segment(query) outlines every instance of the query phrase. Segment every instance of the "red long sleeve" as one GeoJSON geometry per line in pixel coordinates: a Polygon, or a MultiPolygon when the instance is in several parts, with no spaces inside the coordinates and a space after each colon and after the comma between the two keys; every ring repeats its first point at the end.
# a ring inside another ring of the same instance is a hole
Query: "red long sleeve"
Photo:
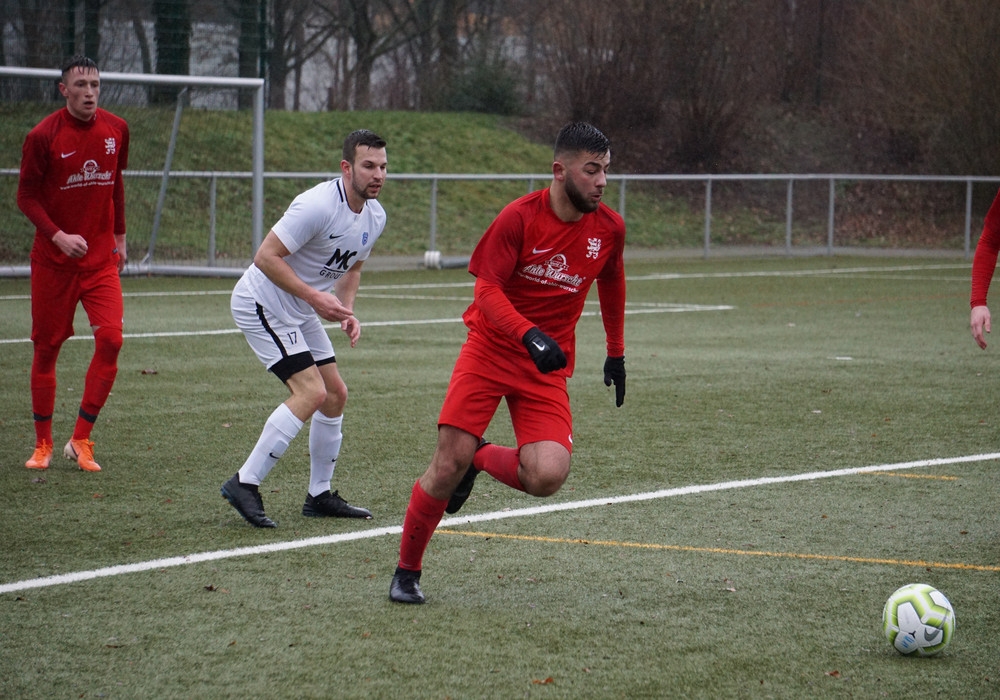
{"type": "Polygon", "coordinates": [[[51,239],[60,229],[47,212],[44,204],[47,196],[45,179],[49,161],[49,150],[46,142],[41,139],[29,138],[23,144],[19,183],[16,199],[19,208],[36,228],[38,235],[51,239]]]}
{"type": "Polygon", "coordinates": [[[971,293],[970,306],[974,307],[987,305],[987,295],[1000,252],[1000,190],[996,196],[985,218],[983,230],[975,250],[972,269],[971,293]]]}
{"type": "Polygon", "coordinates": [[[598,278],[597,285],[602,319],[606,335],[607,353],[609,357],[622,357],[625,351],[624,336],[624,314],[626,295],[626,287],[625,278],[622,274],[608,278],[598,278]]]}
{"type": "Polygon", "coordinates": [[[519,342],[525,333],[535,325],[516,310],[501,286],[476,278],[474,295],[477,306],[485,318],[494,326],[513,340],[519,342]]]}

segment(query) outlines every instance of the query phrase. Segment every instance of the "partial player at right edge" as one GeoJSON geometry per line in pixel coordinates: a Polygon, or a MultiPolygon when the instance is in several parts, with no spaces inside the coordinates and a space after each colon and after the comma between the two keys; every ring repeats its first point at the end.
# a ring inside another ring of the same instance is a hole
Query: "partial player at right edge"
{"type": "Polygon", "coordinates": [[[978,345],[983,349],[988,346],[983,333],[991,333],[991,315],[987,303],[987,296],[1000,252],[1000,190],[996,196],[985,218],[983,230],[976,247],[972,266],[970,304],[971,308],[970,325],[971,332],[978,345]]]}

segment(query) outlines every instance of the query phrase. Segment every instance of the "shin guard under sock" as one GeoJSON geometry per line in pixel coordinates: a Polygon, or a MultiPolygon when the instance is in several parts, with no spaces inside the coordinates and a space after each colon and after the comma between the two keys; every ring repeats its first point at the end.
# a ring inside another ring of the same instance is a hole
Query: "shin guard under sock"
{"type": "Polygon", "coordinates": [[[400,550],[399,566],[405,570],[420,571],[422,567],[422,557],[435,530],[443,516],[448,502],[447,499],[440,500],[433,498],[426,493],[417,481],[414,485],[404,519],[400,550]]]}
{"type": "Polygon", "coordinates": [[[331,490],[331,482],[339,455],[343,438],[342,431],[343,415],[331,418],[317,411],[311,417],[309,436],[310,462],[310,483],[308,494],[314,497],[331,490]]]}
{"type": "Polygon", "coordinates": [[[303,427],[303,423],[291,411],[286,404],[282,403],[270,415],[254,448],[239,472],[241,482],[247,484],[260,484],[286,450],[289,444],[303,427]]]}

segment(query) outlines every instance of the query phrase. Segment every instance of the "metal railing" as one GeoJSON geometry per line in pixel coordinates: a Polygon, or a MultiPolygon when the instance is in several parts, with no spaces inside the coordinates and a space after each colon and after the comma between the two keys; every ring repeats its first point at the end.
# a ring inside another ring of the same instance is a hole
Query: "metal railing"
{"type": "MultiPolygon", "coordinates": [[[[836,217],[839,185],[860,182],[893,182],[960,183],[965,185],[965,204],[963,236],[963,251],[966,258],[970,258],[974,248],[973,236],[973,186],[979,183],[1000,183],[1000,177],[980,176],[923,176],[852,174],[613,174],[608,177],[610,187],[617,187],[617,210],[628,221],[627,196],[629,183],[669,182],[702,184],[704,204],[701,248],[704,258],[711,256],[713,249],[713,187],[718,183],[741,182],[760,182],[785,183],[784,252],[790,255],[793,251],[793,226],[797,184],[812,182],[827,182],[825,254],[832,255],[836,249],[836,217]]],[[[424,259],[426,267],[441,267],[441,255],[438,251],[439,227],[439,210],[438,191],[440,183],[452,181],[504,181],[525,182],[527,192],[546,184],[551,180],[551,174],[432,174],[392,173],[391,180],[427,182],[430,189],[427,247],[424,259]]],[[[171,171],[169,179],[202,179],[208,182],[209,205],[206,266],[218,273],[216,251],[217,189],[219,181],[229,179],[254,180],[254,172],[216,171],[171,171]]],[[[266,180],[324,180],[339,176],[340,172],[264,172],[262,178],[266,180]]],[[[125,172],[127,178],[164,178],[163,171],[134,170],[125,172]]],[[[145,262],[154,271],[156,236],[155,230],[151,235],[145,262]]],[[[17,177],[18,171],[14,169],[0,169],[0,177],[17,177]]],[[[263,230],[263,223],[254,221],[254,232],[263,230]]],[[[254,237],[253,248],[259,245],[259,238],[254,237]]],[[[157,210],[154,220],[158,222],[161,211],[157,210]]],[[[253,215],[258,215],[258,208],[254,207],[253,215]]],[[[162,207],[162,197],[157,206],[162,207]]]]}

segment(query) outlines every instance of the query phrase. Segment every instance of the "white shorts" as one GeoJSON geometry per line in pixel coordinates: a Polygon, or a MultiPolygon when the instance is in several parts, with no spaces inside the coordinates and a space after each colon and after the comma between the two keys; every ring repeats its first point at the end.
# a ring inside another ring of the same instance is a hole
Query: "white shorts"
{"type": "Polygon", "coordinates": [[[324,364],[335,361],[335,352],[328,334],[317,315],[291,326],[264,308],[239,284],[234,290],[231,300],[231,310],[235,323],[243,333],[249,345],[262,363],[284,381],[293,374],[313,364],[324,364]]]}

